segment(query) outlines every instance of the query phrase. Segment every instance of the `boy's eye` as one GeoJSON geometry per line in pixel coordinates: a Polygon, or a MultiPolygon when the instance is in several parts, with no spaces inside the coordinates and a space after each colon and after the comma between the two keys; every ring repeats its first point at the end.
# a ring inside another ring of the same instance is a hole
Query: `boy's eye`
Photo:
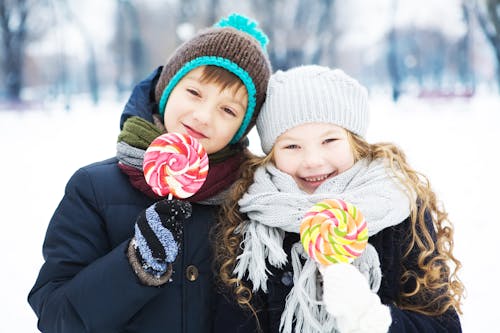
{"type": "Polygon", "coordinates": [[[284,149],[298,149],[299,147],[299,146],[295,144],[291,144],[286,146],[285,145],[284,149]]]}
{"type": "Polygon", "coordinates": [[[194,96],[198,96],[196,97],[200,96],[200,94],[197,90],[190,88],[188,88],[186,89],[188,93],[192,94],[194,96]]]}
{"type": "Polygon", "coordinates": [[[234,117],[236,117],[236,112],[232,109],[228,107],[224,107],[222,108],[224,112],[234,117]]]}

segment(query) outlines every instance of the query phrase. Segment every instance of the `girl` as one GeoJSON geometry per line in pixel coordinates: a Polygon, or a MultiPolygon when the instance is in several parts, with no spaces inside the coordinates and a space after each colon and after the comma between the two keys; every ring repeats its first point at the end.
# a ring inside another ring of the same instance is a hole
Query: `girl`
{"type": "Polygon", "coordinates": [[[230,200],[225,203],[216,235],[218,242],[217,259],[220,269],[219,279],[233,292],[239,304],[255,311],[266,310],[270,326],[262,328],[267,331],[326,332],[460,332],[461,328],[458,316],[463,288],[456,275],[461,263],[453,256],[453,230],[426,177],[411,168],[401,150],[393,144],[384,143],[370,144],[364,140],[368,124],[368,106],[366,89],[341,71],[318,66],[303,66],[284,72],[279,71],[271,77],[265,103],[257,121],[257,127],[265,157],[250,160],[242,179],[235,184],[230,200]],[[322,268],[305,255],[298,234],[302,216],[313,204],[328,198],[345,200],[356,206],[366,218],[369,234],[369,244],[364,253],[352,264],[336,264],[322,268]],[[266,306],[262,309],[253,303],[253,299],[264,297],[266,306]]]}
{"type": "Polygon", "coordinates": [[[245,329],[246,313],[232,312],[234,326],[214,326],[213,314],[217,296],[213,291],[212,257],[207,235],[216,217],[216,213],[230,186],[239,176],[239,168],[244,160],[248,132],[254,124],[263,102],[271,70],[265,49],[268,40],[252,21],[238,15],[233,15],[189,39],[173,53],[164,67],[159,69],[136,87],[121,117],[116,157],[83,167],[74,174],[67,185],[65,194],[49,224],[43,248],[45,262],[28,297],[29,302],[39,319],[38,328],[44,332],[165,332],[188,333],[236,331],[245,329]],[[146,183],[142,169],[144,153],[152,140],[166,131],[192,135],[203,145],[209,157],[210,169],[207,179],[201,189],[187,201],[175,200],[161,200],[146,183]]]}

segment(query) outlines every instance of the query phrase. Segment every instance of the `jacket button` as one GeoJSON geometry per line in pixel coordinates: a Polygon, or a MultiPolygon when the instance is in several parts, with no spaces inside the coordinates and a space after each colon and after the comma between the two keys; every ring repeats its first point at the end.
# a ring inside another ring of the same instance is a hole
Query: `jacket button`
{"type": "Polygon", "coordinates": [[[288,287],[292,286],[293,284],[293,276],[292,272],[288,271],[285,271],[282,276],[281,280],[282,284],[288,287]]]}
{"type": "Polygon", "coordinates": [[[199,274],[199,272],[196,266],[192,265],[188,265],[186,269],[186,278],[190,281],[194,281],[198,278],[199,274]]]}

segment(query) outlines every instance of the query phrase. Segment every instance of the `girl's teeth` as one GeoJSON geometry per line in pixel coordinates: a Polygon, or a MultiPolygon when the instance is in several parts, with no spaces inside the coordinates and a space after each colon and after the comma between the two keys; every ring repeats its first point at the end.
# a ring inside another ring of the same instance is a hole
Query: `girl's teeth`
{"type": "Polygon", "coordinates": [[[311,182],[315,182],[323,180],[327,178],[328,176],[329,175],[325,175],[323,176],[317,177],[313,177],[305,178],[306,181],[311,182]]]}

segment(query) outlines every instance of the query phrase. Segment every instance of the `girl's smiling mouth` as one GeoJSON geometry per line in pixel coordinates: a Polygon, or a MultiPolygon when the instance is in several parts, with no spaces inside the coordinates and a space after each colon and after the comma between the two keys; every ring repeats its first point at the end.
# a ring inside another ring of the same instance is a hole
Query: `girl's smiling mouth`
{"type": "Polygon", "coordinates": [[[316,175],[307,177],[299,177],[304,181],[309,183],[313,183],[322,182],[331,177],[336,175],[336,172],[332,172],[332,173],[316,175]]]}

